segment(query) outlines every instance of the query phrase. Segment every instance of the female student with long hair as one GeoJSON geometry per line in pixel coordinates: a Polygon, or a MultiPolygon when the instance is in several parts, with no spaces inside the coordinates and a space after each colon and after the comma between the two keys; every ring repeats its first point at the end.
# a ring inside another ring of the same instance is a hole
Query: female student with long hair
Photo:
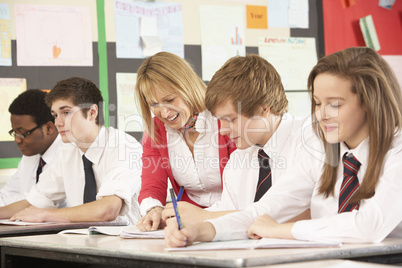
{"type": "Polygon", "coordinates": [[[135,90],[136,98],[139,103],[145,127],[143,139],[143,153],[142,184],[139,199],[142,217],[137,223],[137,227],[141,230],[152,230],[165,226],[161,220],[162,212],[165,204],[168,184],[168,177],[177,195],[181,186],[185,189],[181,199],[201,207],[208,207],[220,199],[222,190],[221,175],[231,152],[235,150],[235,146],[228,137],[219,134],[219,121],[206,110],[204,102],[206,86],[185,60],[173,54],[166,52],[160,52],[145,60],[138,70],[135,90]],[[153,119],[151,112],[155,115],[153,119]]]}
{"type": "Polygon", "coordinates": [[[401,110],[402,103],[401,90],[396,78],[390,67],[381,56],[370,48],[349,48],[321,58],[309,75],[308,86],[312,96],[312,110],[313,128],[321,139],[325,149],[325,157],[319,160],[311,155],[305,155],[293,175],[282,178],[259,202],[249,206],[246,210],[195,225],[185,226],[181,231],[177,231],[177,222],[169,219],[166,233],[166,244],[170,247],[183,246],[196,240],[201,241],[253,238],[282,238],[304,240],[329,240],[348,243],[377,242],[387,237],[402,237],[402,178],[402,167],[400,163],[402,159],[401,110]],[[311,220],[304,220],[291,223],[283,223],[309,207],[311,208],[311,220]]]}

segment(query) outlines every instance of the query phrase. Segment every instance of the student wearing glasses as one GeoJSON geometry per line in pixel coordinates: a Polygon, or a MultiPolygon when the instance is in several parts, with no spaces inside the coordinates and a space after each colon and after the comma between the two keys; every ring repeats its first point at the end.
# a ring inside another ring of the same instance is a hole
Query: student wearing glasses
{"type": "Polygon", "coordinates": [[[46,105],[45,100],[46,93],[40,90],[29,90],[22,93],[13,101],[9,107],[10,117],[12,128],[9,133],[14,139],[14,141],[23,155],[17,169],[16,173],[11,177],[0,191],[0,207],[25,199],[30,189],[38,182],[40,173],[47,169],[55,157],[62,142],[54,123],[54,119],[50,112],[50,108],[46,105]]]}

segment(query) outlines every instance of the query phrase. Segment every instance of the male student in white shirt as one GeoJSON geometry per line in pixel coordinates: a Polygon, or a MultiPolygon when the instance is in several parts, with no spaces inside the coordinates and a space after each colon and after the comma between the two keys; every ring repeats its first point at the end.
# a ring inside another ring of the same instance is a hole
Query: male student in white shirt
{"type": "Polygon", "coordinates": [[[26,199],[12,204],[8,206],[0,208],[0,218],[33,222],[55,221],[63,222],[98,221],[125,220],[122,217],[134,224],[139,218],[138,194],[140,187],[141,156],[142,152],[141,146],[134,138],[123,132],[111,127],[107,128],[103,126],[103,116],[102,109],[103,99],[99,90],[93,82],[82,78],[73,77],[58,82],[46,97],[46,101],[55,119],[55,124],[65,145],[49,169],[42,173],[40,182],[31,190],[26,199]],[[57,208],[58,203],[67,197],[67,208],[57,208]]]}
{"type": "MultiPolygon", "coordinates": [[[[249,205],[259,200],[264,193],[296,165],[300,152],[305,149],[302,144],[310,144],[319,141],[311,130],[309,120],[297,120],[287,113],[288,103],[280,76],[273,66],[263,58],[256,55],[248,55],[244,57],[234,57],[230,59],[217,71],[208,85],[206,93],[206,106],[221,122],[221,134],[229,136],[236,145],[238,149],[232,153],[223,173],[223,190],[221,199],[210,207],[205,209],[198,208],[186,202],[178,202],[182,223],[194,223],[218,217],[239,210],[243,210],[249,205]],[[261,177],[259,161],[259,156],[264,153],[269,157],[269,172],[261,177]],[[261,191],[266,182],[265,190],[261,191]],[[303,126],[306,122],[308,127],[303,126]]],[[[163,214],[163,219],[166,220],[175,215],[172,206],[168,205],[163,214]]],[[[300,218],[309,218],[309,210],[296,216],[300,218]]]]}
{"type": "Polygon", "coordinates": [[[40,173],[48,168],[58,152],[60,145],[63,144],[54,123],[54,119],[50,112],[50,108],[46,104],[45,99],[46,93],[40,90],[32,89],[22,93],[13,101],[9,107],[10,117],[12,128],[9,133],[14,139],[14,141],[23,155],[20,161],[16,172],[7,182],[0,191],[0,207],[25,199],[29,191],[38,182],[40,173]]]}

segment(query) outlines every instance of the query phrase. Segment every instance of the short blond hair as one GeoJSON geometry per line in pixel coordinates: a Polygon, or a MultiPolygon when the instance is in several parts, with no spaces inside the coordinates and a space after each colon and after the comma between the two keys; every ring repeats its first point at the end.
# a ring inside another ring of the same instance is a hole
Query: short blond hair
{"type": "Polygon", "coordinates": [[[268,61],[257,55],[248,55],[246,56],[237,56],[230,59],[217,71],[208,85],[205,99],[206,107],[214,114],[216,108],[229,99],[233,101],[233,105],[237,111],[246,116],[251,117],[260,112],[262,108],[269,107],[271,112],[276,115],[282,115],[287,111],[288,103],[280,76],[274,67],[268,61]]]}
{"type": "Polygon", "coordinates": [[[152,132],[153,122],[149,104],[156,101],[155,92],[155,85],[164,92],[170,94],[177,94],[183,98],[189,106],[192,114],[201,112],[205,110],[205,95],[206,85],[199,77],[185,60],[174,54],[166,52],[160,52],[147,59],[142,63],[137,72],[137,80],[135,88],[136,101],[141,111],[146,131],[151,137],[155,137],[152,132]]]}

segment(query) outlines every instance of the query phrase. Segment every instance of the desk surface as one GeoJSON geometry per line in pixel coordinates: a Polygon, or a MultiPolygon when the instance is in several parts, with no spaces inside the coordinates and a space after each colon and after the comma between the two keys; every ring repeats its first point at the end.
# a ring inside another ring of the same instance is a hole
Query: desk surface
{"type": "Polygon", "coordinates": [[[97,257],[99,264],[106,264],[101,259],[113,258],[123,260],[132,260],[177,265],[181,267],[190,266],[237,267],[246,267],[285,263],[331,259],[347,259],[379,255],[402,254],[402,239],[386,239],[383,243],[373,244],[346,244],[339,248],[311,248],[277,249],[231,250],[199,251],[185,251],[169,252],[165,250],[164,239],[125,239],[113,236],[97,235],[58,234],[46,235],[1,238],[0,243],[2,254],[6,248],[17,250],[23,249],[70,254],[76,256],[97,257]]]}

